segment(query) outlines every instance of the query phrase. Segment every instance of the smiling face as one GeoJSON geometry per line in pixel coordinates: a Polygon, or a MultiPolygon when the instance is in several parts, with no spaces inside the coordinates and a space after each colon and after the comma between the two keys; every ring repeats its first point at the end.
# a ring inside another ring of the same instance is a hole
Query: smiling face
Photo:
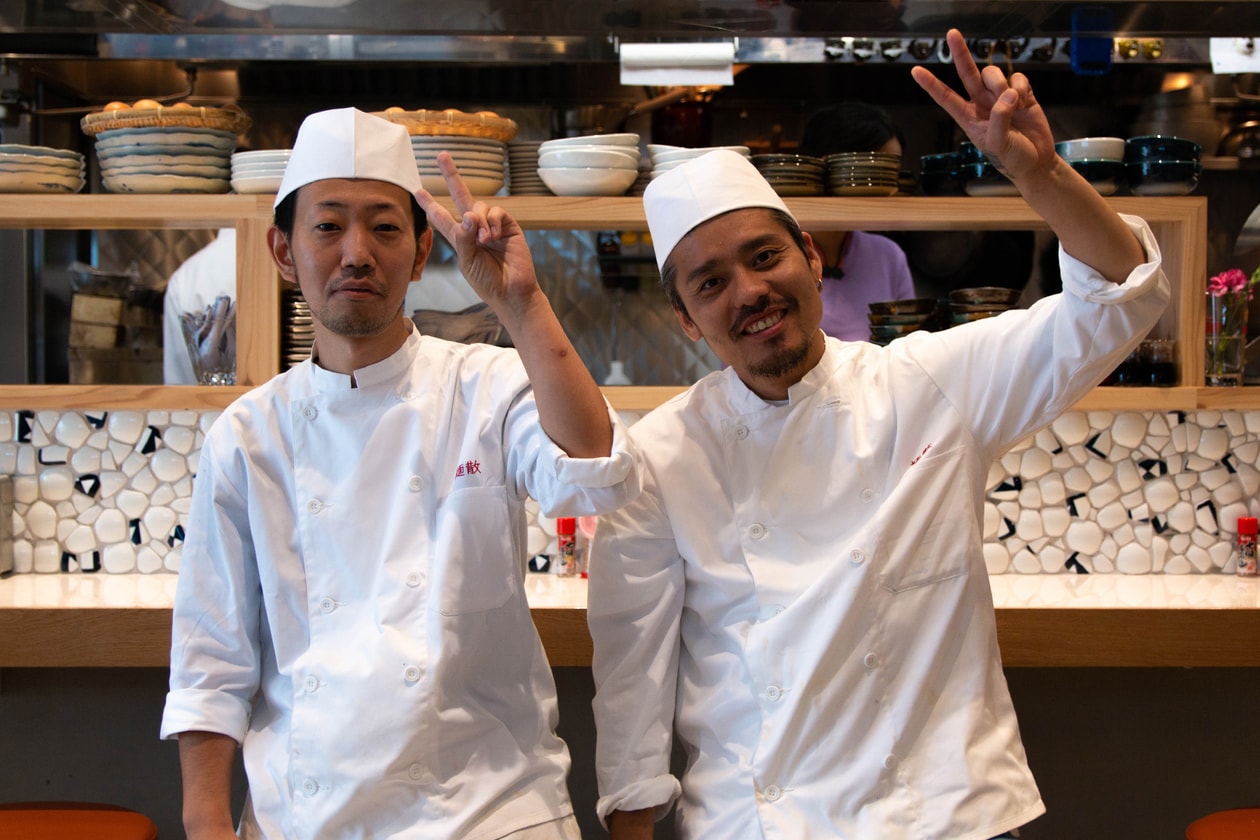
{"type": "Polygon", "coordinates": [[[681,307],[674,310],[686,334],[694,340],[704,339],[719,359],[734,369],[746,386],[764,399],[785,400],[790,386],[801,379],[822,357],[826,339],[819,328],[822,310],[818,286],[822,266],[812,246],[803,252],[785,226],[769,209],[756,208],[733,211],[701,224],[681,239],[668,258],[667,266],[681,307]]]}
{"type": "Polygon", "coordinates": [[[417,239],[413,226],[412,199],[400,186],[376,180],[328,179],[307,184],[297,192],[292,235],[287,237],[274,228],[269,234],[273,256],[283,278],[298,285],[313,314],[320,365],[346,373],[388,357],[404,342],[409,329],[402,308],[409,283],[418,278],[433,241],[428,229],[417,239]]]}

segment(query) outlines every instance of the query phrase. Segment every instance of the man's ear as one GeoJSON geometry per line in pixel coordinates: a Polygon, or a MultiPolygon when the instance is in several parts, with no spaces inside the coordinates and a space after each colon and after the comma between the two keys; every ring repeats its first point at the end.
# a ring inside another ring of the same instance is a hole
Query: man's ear
{"type": "Polygon", "coordinates": [[[417,250],[415,263],[412,271],[411,282],[415,282],[421,279],[421,274],[433,247],[433,228],[428,226],[417,240],[417,250]]]}
{"type": "Polygon", "coordinates": [[[684,332],[693,342],[701,340],[703,337],[699,329],[684,310],[676,306],[672,308],[684,332]]]}
{"type": "Polygon", "coordinates": [[[288,238],[274,225],[268,229],[267,239],[273,260],[283,280],[292,284],[297,285],[296,270],[293,261],[292,249],[288,238]]]}

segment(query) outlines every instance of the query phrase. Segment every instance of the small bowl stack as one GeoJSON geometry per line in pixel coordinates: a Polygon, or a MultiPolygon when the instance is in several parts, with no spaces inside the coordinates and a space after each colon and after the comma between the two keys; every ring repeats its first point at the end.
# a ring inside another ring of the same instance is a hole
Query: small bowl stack
{"type": "Polygon", "coordinates": [[[1124,180],[1125,172],[1124,165],[1125,142],[1123,138],[1111,137],[1086,137],[1056,143],[1056,152],[1090,183],[1101,195],[1109,196],[1115,193],[1124,180]]]}
{"type": "Polygon", "coordinates": [[[640,136],[631,132],[554,139],[540,144],[537,174],[552,193],[559,196],[623,196],[637,178],[640,155],[638,145],[640,136]]]}
{"type": "Polygon", "coordinates": [[[510,195],[548,195],[552,194],[538,174],[538,160],[541,141],[531,141],[515,140],[507,144],[508,166],[508,186],[510,195]]]}
{"type": "Polygon", "coordinates": [[[287,149],[236,152],[231,155],[231,186],[237,194],[275,194],[279,189],[291,151],[287,149]]]}
{"type": "Polygon", "coordinates": [[[102,111],[86,115],[81,122],[83,133],[93,136],[104,189],[114,193],[227,193],[231,188],[231,155],[236,146],[238,136],[249,128],[250,118],[236,108],[194,107],[183,104],[167,107],[144,99],[134,107],[115,102],[102,111]]]}
{"type": "Polygon", "coordinates": [[[958,152],[925,155],[920,157],[920,187],[923,194],[929,196],[956,196],[964,194],[961,172],[961,160],[958,152]]]}
{"type": "Polygon", "coordinates": [[[951,326],[992,317],[1014,307],[1021,295],[1021,290],[1002,287],[977,287],[952,290],[948,296],[948,305],[951,326]]]}
{"type": "Polygon", "coordinates": [[[832,195],[843,196],[892,196],[899,190],[901,156],[873,151],[868,152],[846,152],[827,155],[825,159],[827,186],[827,192],[832,195]]]}
{"type": "Polygon", "coordinates": [[[929,298],[915,298],[868,303],[871,340],[874,344],[886,345],[895,339],[924,328],[938,305],[936,300],[929,298]]]}
{"type": "Polygon", "coordinates": [[[76,152],[46,147],[15,144],[0,144],[0,193],[78,193],[84,185],[85,161],[83,155],[76,152]]]}
{"type": "Polygon", "coordinates": [[[1019,196],[1016,186],[994,166],[975,145],[968,141],[964,141],[959,145],[960,169],[965,193],[970,196],[986,197],[997,196],[1019,196]]]}
{"type": "Polygon", "coordinates": [[[1166,135],[1150,135],[1126,139],[1124,148],[1125,175],[1130,189],[1135,195],[1150,196],[1180,196],[1189,194],[1196,188],[1201,174],[1201,146],[1192,140],[1166,135]]]}
{"type": "Polygon", "coordinates": [[[652,179],[670,170],[685,162],[713,151],[724,150],[733,151],[747,158],[751,157],[750,149],[746,146],[724,146],[691,148],[664,144],[648,144],[647,149],[652,164],[651,175],[652,179]]]}
{"type": "Polygon", "coordinates": [[[413,135],[410,139],[423,187],[433,195],[449,195],[449,190],[437,163],[437,154],[444,151],[450,154],[471,194],[480,196],[495,195],[504,186],[507,157],[507,144],[497,140],[459,136],[421,136],[413,135]]]}
{"type": "Polygon", "coordinates": [[[751,156],[751,161],[778,195],[788,197],[798,197],[821,196],[825,191],[824,183],[827,173],[827,164],[822,158],[795,154],[759,154],[751,156]]]}

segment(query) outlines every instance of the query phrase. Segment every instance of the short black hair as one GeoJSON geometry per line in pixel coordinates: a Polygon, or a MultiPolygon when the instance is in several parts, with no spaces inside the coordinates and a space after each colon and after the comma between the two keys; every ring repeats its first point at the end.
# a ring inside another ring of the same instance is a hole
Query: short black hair
{"type": "MultiPolygon", "coordinates": [[[[677,290],[675,281],[677,270],[672,261],[672,253],[661,270],[660,281],[661,287],[670,305],[684,315],[687,315],[687,311],[677,290]]],[[[766,209],[774,220],[780,223],[787,231],[795,244],[808,259],[810,255],[810,251],[806,243],[801,229],[795,218],[783,210],[767,207],[766,209]]],[[[742,209],[758,209],[756,208],[738,208],[742,209]]],[[[720,218],[721,214],[713,218],[720,218]]]]}
{"type": "Polygon", "coordinates": [[[806,122],[798,148],[800,154],[821,157],[836,153],[876,151],[894,137],[905,148],[904,135],[885,110],[876,106],[860,102],[845,102],[821,108],[812,113],[806,122]]]}
{"type": "MultiPolygon", "coordinates": [[[[273,223],[284,235],[287,239],[291,239],[295,219],[296,199],[301,187],[290,192],[275,208],[273,215],[273,223]]],[[[411,200],[414,232],[417,239],[428,229],[427,215],[412,195],[411,200]]]]}

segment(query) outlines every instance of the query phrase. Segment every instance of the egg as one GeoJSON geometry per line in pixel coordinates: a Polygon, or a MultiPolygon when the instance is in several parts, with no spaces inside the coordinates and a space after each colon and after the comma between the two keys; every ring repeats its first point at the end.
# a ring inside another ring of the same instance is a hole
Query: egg
{"type": "Polygon", "coordinates": [[[133,109],[156,109],[162,107],[161,104],[154,100],[150,99],[141,99],[132,104],[133,109]]]}
{"type": "Polygon", "coordinates": [[[405,113],[405,109],[399,106],[391,106],[385,109],[385,113],[405,113]]]}
{"type": "Polygon", "coordinates": [[[186,102],[176,102],[171,107],[175,109],[193,109],[193,106],[186,102]]]}
{"type": "Polygon", "coordinates": [[[127,103],[119,101],[114,101],[104,105],[103,111],[110,111],[129,110],[130,107],[127,103]]]}

